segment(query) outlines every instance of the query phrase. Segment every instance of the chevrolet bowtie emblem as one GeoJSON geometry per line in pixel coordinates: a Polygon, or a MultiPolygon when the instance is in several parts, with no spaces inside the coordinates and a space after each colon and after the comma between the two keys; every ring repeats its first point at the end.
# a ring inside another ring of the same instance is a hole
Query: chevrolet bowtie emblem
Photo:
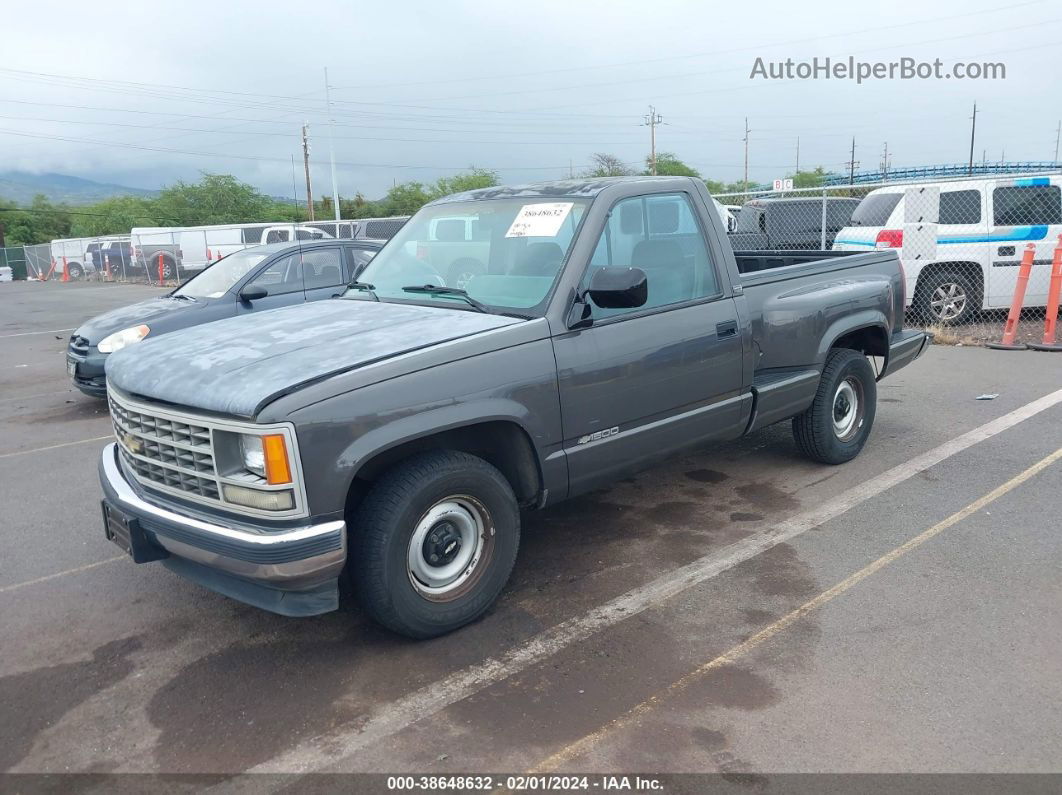
{"type": "Polygon", "coordinates": [[[142,446],[141,440],[135,436],[129,433],[124,433],[122,436],[122,441],[125,446],[131,453],[138,454],[140,453],[142,446]]]}

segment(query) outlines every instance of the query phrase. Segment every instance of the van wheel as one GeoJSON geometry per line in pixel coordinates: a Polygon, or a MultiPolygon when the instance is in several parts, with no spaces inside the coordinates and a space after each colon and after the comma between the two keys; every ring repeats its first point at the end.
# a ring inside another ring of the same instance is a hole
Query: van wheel
{"type": "Polygon", "coordinates": [[[498,470],[478,457],[455,451],[435,451],[415,456],[388,470],[374,485],[357,510],[351,528],[351,576],[360,601],[374,619],[395,632],[417,639],[442,635],[477,619],[493,604],[510,576],[518,550],[520,526],[518,505],[510,484],[498,470]]]}
{"type": "Polygon", "coordinates": [[[956,269],[934,271],[918,280],[914,302],[917,322],[929,325],[958,325],[969,322],[982,305],[981,289],[969,276],[956,269]]]}
{"type": "Polygon", "coordinates": [[[873,369],[863,353],[849,349],[834,349],[828,354],[814,402],[804,413],[793,418],[792,427],[797,446],[803,454],[816,461],[829,464],[840,464],[852,460],[862,449],[871,431],[876,411],[876,384],[873,369]]]}
{"type": "Polygon", "coordinates": [[[70,263],[67,267],[68,279],[76,281],[80,280],[84,277],[84,272],[81,266],[77,263],[70,263]]]}

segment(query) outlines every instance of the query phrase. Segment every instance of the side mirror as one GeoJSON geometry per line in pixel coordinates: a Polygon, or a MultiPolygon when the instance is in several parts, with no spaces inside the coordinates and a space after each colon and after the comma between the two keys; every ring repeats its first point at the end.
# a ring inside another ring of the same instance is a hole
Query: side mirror
{"type": "Polygon", "coordinates": [[[260,285],[250,284],[241,289],[239,295],[239,299],[245,302],[249,302],[267,297],[269,293],[267,289],[260,285]]]}
{"type": "Polygon", "coordinates": [[[638,268],[604,267],[595,271],[591,278],[588,292],[594,303],[603,308],[634,308],[644,306],[648,297],[647,278],[645,272],[638,268]]]}

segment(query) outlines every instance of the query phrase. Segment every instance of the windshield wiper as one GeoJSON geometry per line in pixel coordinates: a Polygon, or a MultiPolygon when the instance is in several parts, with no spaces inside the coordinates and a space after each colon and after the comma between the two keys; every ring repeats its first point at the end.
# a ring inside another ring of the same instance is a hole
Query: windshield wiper
{"type": "Polygon", "coordinates": [[[167,297],[178,300],[185,300],[195,302],[197,299],[191,296],[183,294],[179,294],[171,293],[167,297]]]}
{"type": "Polygon", "coordinates": [[[365,291],[371,296],[374,301],[379,302],[380,300],[375,292],[375,284],[357,281],[356,278],[347,284],[347,288],[365,291]]]}
{"type": "Polygon", "coordinates": [[[432,295],[451,295],[459,297],[463,299],[471,306],[478,311],[492,314],[492,310],[487,306],[471,296],[464,289],[458,288],[426,284],[422,285],[405,286],[401,288],[404,292],[421,293],[432,295]]]}

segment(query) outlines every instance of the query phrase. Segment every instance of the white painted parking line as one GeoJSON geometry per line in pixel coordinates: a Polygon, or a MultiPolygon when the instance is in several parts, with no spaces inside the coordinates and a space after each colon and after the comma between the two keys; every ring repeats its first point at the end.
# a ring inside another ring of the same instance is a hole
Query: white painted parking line
{"type": "Polygon", "coordinates": [[[65,329],[60,329],[28,332],[0,335],[0,339],[46,334],[53,334],[75,330],[72,328],[67,328],[65,329]]]}
{"type": "Polygon", "coordinates": [[[548,658],[562,650],[678,594],[829,521],[918,474],[1062,402],[1062,388],[946,442],[838,495],[816,508],[800,514],[667,573],[580,616],[574,617],[503,653],[459,671],[373,710],[365,718],[305,742],[246,772],[308,772],[326,769],[347,757],[548,658]]]}
{"type": "Polygon", "coordinates": [[[602,727],[569,744],[532,767],[527,773],[536,774],[553,771],[593,749],[612,733],[632,726],[667,699],[684,690],[692,683],[721,667],[729,665],[772,638],[813,611],[818,609],[914,549],[924,544],[944,531],[983,509],[998,499],[1026,482],[1062,458],[1062,447],[993,490],[877,559],[727,651],[696,668],[602,727]]]}
{"type": "Polygon", "coordinates": [[[22,582],[12,584],[0,587],[0,594],[17,590],[26,587],[46,582],[61,577],[84,572],[104,565],[110,563],[122,560],[128,560],[130,556],[124,555],[120,555],[114,557],[76,567],[22,582]]]}
{"type": "Polygon", "coordinates": [[[93,442],[113,439],[113,433],[108,435],[75,441],[24,450],[5,453],[0,453],[0,459],[14,457],[34,453],[47,451],[93,442]]]}

